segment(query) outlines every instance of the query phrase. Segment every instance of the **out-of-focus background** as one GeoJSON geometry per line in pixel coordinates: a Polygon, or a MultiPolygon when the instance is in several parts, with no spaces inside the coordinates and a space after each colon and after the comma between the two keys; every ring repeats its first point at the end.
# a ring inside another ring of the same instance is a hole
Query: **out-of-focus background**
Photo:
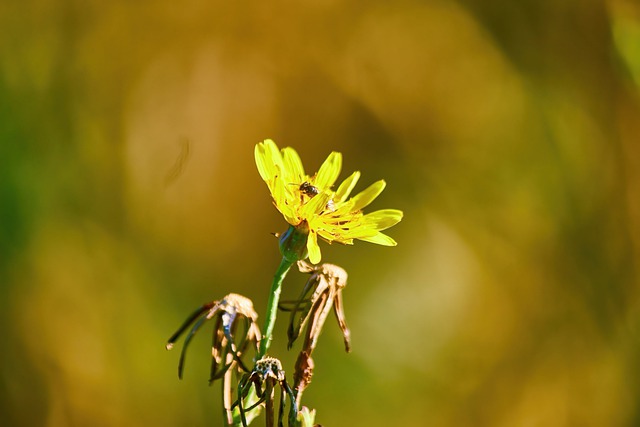
{"type": "MultiPolygon", "coordinates": [[[[402,1],[222,2],[25,0],[0,3],[0,424],[7,426],[195,426],[221,424],[220,388],[208,386],[208,331],[194,339],[182,382],[176,378],[178,351],[165,352],[164,342],[195,307],[234,291],[252,298],[262,319],[271,278],[280,259],[273,233],[286,228],[254,166],[253,146],[268,137],[297,149],[310,173],[334,150],[344,153],[343,179],[356,169],[364,173],[358,190],[383,177],[389,186],[371,208],[402,208],[406,218],[389,232],[400,244],[394,249],[359,242],[353,247],[323,245],[324,260],[344,266],[351,276],[344,295],[354,351],[345,355],[338,327],[330,317],[315,355],[316,375],[304,398],[324,426],[640,426],[640,311],[637,267],[640,239],[640,8],[635,1],[402,1]]],[[[285,351],[286,317],[280,319],[271,354],[282,358],[289,373],[297,353],[285,351]]],[[[294,272],[286,280],[283,298],[296,296],[306,277],[294,272]]]]}

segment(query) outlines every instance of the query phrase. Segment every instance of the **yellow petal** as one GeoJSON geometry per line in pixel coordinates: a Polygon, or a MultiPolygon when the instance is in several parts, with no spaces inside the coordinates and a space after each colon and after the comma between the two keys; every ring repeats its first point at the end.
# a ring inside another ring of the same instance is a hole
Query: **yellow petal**
{"type": "Polygon", "coordinates": [[[382,233],[378,232],[378,233],[371,237],[367,237],[359,238],[359,240],[361,240],[385,246],[396,246],[397,244],[395,240],[388,236],[382,233]]]}
{"type": "Polygon", "coordinates": [[[376,182],[358,194],[349,201],[352,203],[351,210],[360,210],[368,205],[385,189],[386,183],[384,180],[381,180],[376,182]]]}
{"type": "Polygon", "coordinates": [[[285,197],[283,183],[282,179],[276,179],[271,182],[271,187],[270,189],[276,206],[279,206],[285,203],[285,197]]]}
{"type": "Polygon", "coordinates": [[[286,169],[288,177],[285,179],[292,181],[287,184],[301,184],[303,181],[304,173],[304,169],[300,158],[297,153],[294,149],[290,147],[285,147],[282,151],[284,161],[284,165],[286,169]]]}
{"type": "Polygon", "coordinates": [[[342,162],[342,155],[338,152],[332,152],[327,158],[321,166],[314,181],[314,185],[322,190],[330,188],[335,182],[341,170],[342,162]]]}
{"type": "Polygon", "coordinates": [[[314,230],[311,230],[308,237],[307,244],[307,248],[309,255],[309,259],[312,264],[318,264],[321,259],[321,252],[317,242],[317,236],[314,230]]]}
{"type": "Polygon", "coordinates": [[[269,181],[272,177],[270,174],[269,169],[266,163],[266,156],[264,144],[260,143],[256,145],[254,151],[254,155],[257,168],[261,177],[265,181],[269,181]]]}
{"type": "Polygon", "coordinates": [[[362,240],[362,239],[371,237],[375,236],[378,232],[376,229],[364,226],[359,225],[359,226],[352,228],[348,229],[341,233],[343,238],[348,239],[358,239],[362,240]]]}
{"type": "Polygon", "coordinates": [[[379,231],[384,230],[393,226],[400,222],[403,217],[403,212],[399,210],[393,209],[383,209],[366,214],[363,218],[364,222],[367,227],[371,227],[379,231]]]}
{"type": "Polygon", "coordinates": [[[315,214],[316,215],[325,210],[327,204],[330,198],[330,194],[326,192],[322,192],[310,200],[302,207],[302,211],[301,213],[304,218],[311,220],[315,214]]]}
{"type": "Polygon", "coordinates": [[[256,164],[262,179],[268,182],[275,178],[283,169],[283,162],[282,157],[275,143],[272,140],[268,139],[261,143],[257,144],[255,148],[254,153],[256,160],[256,164]]]}
{"type": "Polygon", "coordinates": [[[335,202],[342,202],[346,200],[355,186],[358,181],[360,177],[360,172],[356,171],[350,176],[341,183],[336,193],[335,202]]]}
{"type": "MultiPolygon", "coordinates": [[[[335,236],[328,232],[322,229],[321,229],[317,231],[318,236],[319,236],[328,242],[332,243],[331,242],[335,241],[335,236]]],[[[340,242],[343,243],[345,242],[340,242]]]]}
{"type": "Polygon", "coordinates": [[[284,166],[282,156],[276,144],[271,140],[265,140],[266,154],[266,158],[267,166],[272,168],[276,175],[281,174],[284,169],[284,166]]]}
{"type": "Polygon", "coordinates": [[[290,224],[295,226],[299,224],[301,219],[296,216],[294,211],[290,208],[291,207],[286,206],[281,210],[281,212],[286,221],[290,224]]]}

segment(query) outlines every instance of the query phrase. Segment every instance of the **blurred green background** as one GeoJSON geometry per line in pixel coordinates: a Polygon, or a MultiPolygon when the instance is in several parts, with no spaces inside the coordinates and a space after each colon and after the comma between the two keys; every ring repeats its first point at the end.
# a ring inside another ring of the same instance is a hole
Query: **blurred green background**
{"type": "MultiPolygon", "coordinates": [[[[389,186],[371,208],[402,208],[406,218],[389,232],[400,244],[394,249],[359,242],[353,247],[323,245],[323,260],[344,266],[351,275],[344,296],[354,351],[346,355],[335,320],[330,317],[315,354],[316,374],[303,403],[318,410],[317,421],[327,426],[640,426],[640,312],[637,270],[640,240],[640,5],[631,1],[383,1],[355,2],[328,0],[306,2],[25,0],[0,2],[0,424],[8,426],[196,426],[221,424],[220,387],[208,387],[208,331],[192,342],[183,382],[176,378],[178,351],[166,352],[163,343],[195,307],[233,291],[252,298],[262,319],[271,278],[280,258],[272,233],[286,228],[254,166],[253,145],[266,138],[296,148],[311,173],[333,149],[344,153],[343,179],[355,169],[364,173],[358,190],[383,177],[389,186]]],[[[286,317],[280,319],[271,354],[282,358],[289,373],[296,354],[285,350],[286,317]]],[[[292,272],[285,282],[284,299],[297,294],[306,277],[292,272]]]]}

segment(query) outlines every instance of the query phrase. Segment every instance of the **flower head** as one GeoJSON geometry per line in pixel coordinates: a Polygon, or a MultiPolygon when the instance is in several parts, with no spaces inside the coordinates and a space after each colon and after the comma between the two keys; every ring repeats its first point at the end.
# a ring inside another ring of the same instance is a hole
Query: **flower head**
{"type": "Polygon", "coordinates": [[[394,209],[385,209],[365,214],[361,210],[369,205],[384,189],[386,185],[384,180],[378,181],[353,197],[349,197],[360,177],[360,171],[354,172],[334,190],[333,187],[340,173],[342,164],[342,154],[334,151],[329,155],[315,175],[311,176],[306,174],[299,156],[293,148],[287,147],[280,150],[272,140],[266,140],[255,147],[255,160],[260,175],[267,184],[276,207],[290,225],[307,234],[306,248],[311,262],[317,264],[321,259],[321,253],[317,242],[318,237],[330,243],[352,244],[357,239],[386,246],[395,246],[396,242],[390,237],[380,232],[400,222],[403,215],[402,211],[394,209]]]}

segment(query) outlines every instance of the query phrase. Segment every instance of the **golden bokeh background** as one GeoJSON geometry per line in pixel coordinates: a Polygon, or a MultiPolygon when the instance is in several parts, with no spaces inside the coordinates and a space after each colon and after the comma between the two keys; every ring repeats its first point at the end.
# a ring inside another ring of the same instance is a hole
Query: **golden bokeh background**
{"type": "MultiPolygon", "coordinates": [[[[344,266],[351,276],[344,296],[354,351],[345,355],[339,329],[330,317],[315,354],[316,374],[303,402],[318,411],[317,421],[326,426],[640,426],[640,316],[638,270],[640,232],[640,5],[630,0],[590,1],[343,1],[277,2],[24,0],[0,3],[0,334],[0,424],[8,426],[190,426],[221,424],[220,387],[208,387],[208,333],[193,340],[183,382],[176,378],[178,351],[165,352],[164,341],[196,306],[235,291],[253,299],[262,319],[271,278],[280,259],[272,233],[286,228],[254,166],[253,146],[267,137],[297,149],[310,172],[333,150],[344,153],[343,179],[355,169],[364,173],[358,190],[383,177],[389,186],[371,208],[402,208],[406,219],[388,232],[400,243],[392,249],[359,242],[353,247],[323,245],[324,260],[344,266]]],[[[282,358],[290,373],[296,353],[286,351],[286,318],[279,321],[271,354],[282,358]]],[[[284,297],[296,295],[306,278],[294,272],[285,280],[284,297]]]]}

